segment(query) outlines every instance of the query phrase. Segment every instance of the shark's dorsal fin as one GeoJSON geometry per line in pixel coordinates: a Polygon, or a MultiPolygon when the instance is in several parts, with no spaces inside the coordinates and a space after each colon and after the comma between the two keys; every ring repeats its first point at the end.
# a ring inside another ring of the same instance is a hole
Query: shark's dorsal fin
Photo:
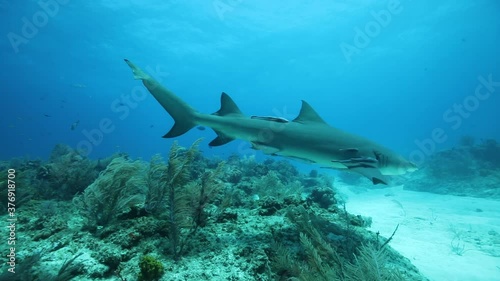
{"type": "Polygon", "coordinates": [[[221,97],[221,108],[216,112],[212,114],[215,115],[222,116],[229,115],[243,115],[242,113],[231,97],[224,92],[222,92],[221,97]]]}
{"type": "Polygon", "coordinates": [[[301,109],[299,114],[293,121],[293,122],[304,123],[308,123],[313,122],[318,123],[322,123],[326,124],[326,123],[319,115],[306,101],[302,100],[302,104],[301,109]]]}

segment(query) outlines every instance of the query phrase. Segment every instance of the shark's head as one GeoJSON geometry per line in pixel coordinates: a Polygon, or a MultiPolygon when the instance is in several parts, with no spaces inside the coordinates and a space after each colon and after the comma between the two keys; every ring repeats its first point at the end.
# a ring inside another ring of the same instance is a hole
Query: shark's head
{"type": "Polygon", "coordinates": [[[418,168],[416,164],[401,157],[401,159],[396,169],[398,173],[399,174],[403,174],[416,171],[418,168]]]}
{"type": "Polygon", "coordinates": [[[387,175],[400,175],[416,171],[418,168],[416,164],[412,162],[407,160],[403,157],[399,155],[394,155],[386,158],[386,161],[381,163],[382,164],[379,168],[382,174],[387,175]]]}

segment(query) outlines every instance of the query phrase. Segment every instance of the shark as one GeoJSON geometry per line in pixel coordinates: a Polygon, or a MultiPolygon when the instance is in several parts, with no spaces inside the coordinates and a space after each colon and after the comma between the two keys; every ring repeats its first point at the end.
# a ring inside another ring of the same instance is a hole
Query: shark
{"type": "Polygon", "coordinates": [[[417,170],[417,166],[400,155],[387,148],[361,136],[347,132],[331,126],[316,112],[310,104],[303,100],[299,114],[294,120],[288,120],[282,117],[266,116],[245,116],[230,96],[223,92],[221,96],[221,106],[219,110],[211,114],[202,113],[192,107],[171,91],[163,86],[156,80],[129,60],[124,59],[132,71],[135,80],[140,80],[152,95],[174,120],[174,126],[162,137],[167,138],[173,138],[184,134],[195,127],[203,126],[212,128],[218,136],[209,143],[210,147],[222,146],[236,139],[248,141],[254,149],[259,150],[269,155],[281,156],[317,164],[321,167],[347,171],[357,173],[367,178],[374,184],[388,184],[390,175],[400,175],[417,170]]]}

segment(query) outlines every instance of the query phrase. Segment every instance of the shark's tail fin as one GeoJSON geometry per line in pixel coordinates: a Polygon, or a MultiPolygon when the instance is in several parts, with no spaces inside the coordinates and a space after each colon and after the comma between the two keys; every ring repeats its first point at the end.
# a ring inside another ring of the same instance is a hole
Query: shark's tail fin
{"type": "Polygon", "coordinates": [[[175,123],[169,132],[162,137],[166,138],[170,138],[179,136],[185,133],[195,126],[196,126],[196,110],[190,106],[172,92],[165,88],[153,78],[127,59],[124,60],[129,66],[131,68],[134,75],[134,79],[138,80],[142,80],[147,89],[172,117],[174,119],[175,123]]]}
{"type": "Polygon", "coordinates": [[[133,74],[135,80],[140,80],[151,79],[151,77],[147,74],[145,72],[130,61],[128,59],[124,59],[125,61],[132,70],[133,74]]]}

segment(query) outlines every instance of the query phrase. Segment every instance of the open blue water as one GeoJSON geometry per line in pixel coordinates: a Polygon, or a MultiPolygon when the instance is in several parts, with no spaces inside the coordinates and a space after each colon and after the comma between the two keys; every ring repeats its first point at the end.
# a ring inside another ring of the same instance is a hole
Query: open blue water
{"type": "MultiPolygon", "coordinates": [[[[154,153],[166,153],[173,139],[161,139],[174,122],[133,76],[123,59],[127,58],[154,74],[162,83],[200,111],[210,113],[219,109],[220,92],[227,92],[247,115],[275,115],[293,119],[299,111],[302,99],[308,101],[329,124],[372,139],[409,157],[419,157],[454,145],[461,136],[470,135],[476,138],[499,138],[500,74],[499,48],[500,26],[498,1],[273,1],[255,0],[124,1],[112,0],[88,1],[66,0],[14,1],[0,0],[0,49],[1,59],[0,82],[2,97],[0,159],[21,156],[46,158],[56,143],[65,143],[77,149],[85,148],[90,158],[105,157],[118,150],[147,160],[154,153]]],[[[193,130],[178,139],[181,145],[188,146],[199,137],[206,138],[201,148],[208,155],[253,154],[248,145],[237,140],[226,146],[209,149],[207,144],[216,134],[208,130],[193,130]]]]}

